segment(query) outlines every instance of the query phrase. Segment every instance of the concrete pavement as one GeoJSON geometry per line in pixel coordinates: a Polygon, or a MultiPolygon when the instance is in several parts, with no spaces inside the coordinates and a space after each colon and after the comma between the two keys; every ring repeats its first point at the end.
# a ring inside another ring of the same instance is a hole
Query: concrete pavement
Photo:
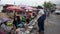
{"type": "Polygon", "coordinates": [[[49,15],[51,16],[46,19],[48,19],[45,24],[45,34],[60,34],[60,15],[59,15],[51,14],[53,15],[49,15]]]}

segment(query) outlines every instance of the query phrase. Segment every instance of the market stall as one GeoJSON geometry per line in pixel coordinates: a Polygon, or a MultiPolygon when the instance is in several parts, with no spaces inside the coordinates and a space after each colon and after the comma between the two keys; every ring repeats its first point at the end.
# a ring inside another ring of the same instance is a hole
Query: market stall
{"type": "MultiPolygon", "coordinates": [[[[17,12],[21,12],[22,10],[22,13],[18,15],[22,16],[20,17],[25,26],[25,30],[22,29],[21,31],[22,33],[30,34],[32,30],[34,27],[34,26],[37,22],[37,19],[41,16],[39,15],[41,14],[37,13],[37,9],[35,8],[29,7],[25,7],[24,9],[20,7],[14,6],[10,6],[6,8],[6,9],[10,11],[11,9],[13,11],[12,15],[10,15],[10,12],[9,15],[12,16],[14,19],[16,15],[14,14],[17,12]],[[25,32],[23,32],[23,31],[24,31],[25,32]]],[[[7,25],[11,27],[12,23],[8,23],[7,25]]]]}

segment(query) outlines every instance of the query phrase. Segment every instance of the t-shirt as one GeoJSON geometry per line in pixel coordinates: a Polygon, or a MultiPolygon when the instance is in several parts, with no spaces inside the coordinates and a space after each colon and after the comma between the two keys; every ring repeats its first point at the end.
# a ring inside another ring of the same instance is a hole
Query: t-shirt
{"type": "Polygon", "coordinates": [[[45,13],[44,9],[40,9],[39,14],[42,16],[40,17],[39,17],[38,21],[43,20],[47,19],[46,18],[46,11],[45,13]]]}
{"type": "Polygon", "coordinates": [[[38,9],[40,10],[39,13],[40,14],[44,14],[44,10],[42,9],[38,9]]]}

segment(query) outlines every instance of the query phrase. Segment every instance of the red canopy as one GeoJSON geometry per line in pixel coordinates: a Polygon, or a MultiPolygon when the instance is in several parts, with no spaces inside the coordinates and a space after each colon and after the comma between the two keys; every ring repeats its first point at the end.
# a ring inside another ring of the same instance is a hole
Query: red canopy
{"type": "Polygon", "coordinates": [[[15,6],[10,6],[6,8],[8,10],[12,10],[13,12],[13,10],[18,11],[23,11],[23,9],[19,7],[15,6]]]}

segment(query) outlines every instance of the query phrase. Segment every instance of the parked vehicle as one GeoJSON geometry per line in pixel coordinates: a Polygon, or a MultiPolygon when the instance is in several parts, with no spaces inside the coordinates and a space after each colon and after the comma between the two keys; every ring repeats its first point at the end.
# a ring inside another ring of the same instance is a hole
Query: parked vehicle
{"type": "Polygon", "coordinates": [[[57,11],[53,12],[58,15],[60,15],[60,10],[58,9],[55,10],[57,11]]]}

